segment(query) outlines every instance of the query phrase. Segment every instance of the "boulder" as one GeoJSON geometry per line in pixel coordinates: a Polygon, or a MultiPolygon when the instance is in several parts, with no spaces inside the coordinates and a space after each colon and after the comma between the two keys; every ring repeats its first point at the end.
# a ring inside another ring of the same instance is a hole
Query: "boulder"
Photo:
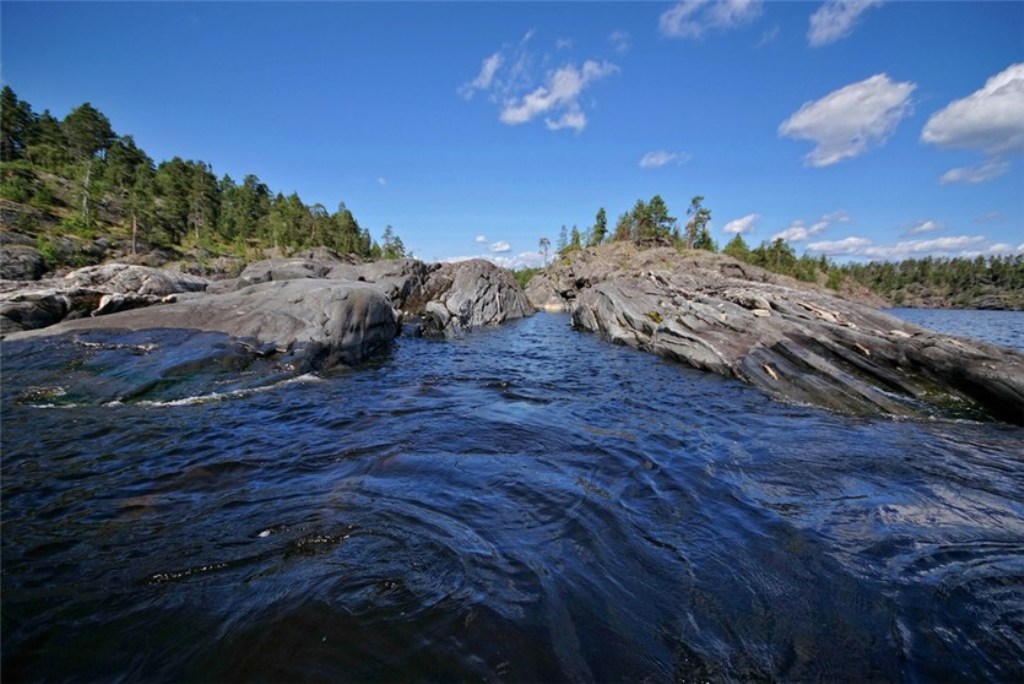
{"type": "Polygon", "coordinates": [[[574,285],[571,297],[563,297],[577,329],[698,368],[748,382],[782,399],[860,413],[884,413],[898,415],[930,415],[936,411],[973,416],[989,416],[1024,425],[1024,355],[1011,349],[935,333],[902,321],[873,308],[839,297],[829,291],[763,271],[721,255],[661,248],[638,252],[626,245],[610,245],[571,259],[544,277],[556,291],[568,281],[574,285]]]}
{"type": "Polygon", "coordinates": [[[526,317],[535,311],[511,272],[481,258],[441,265],[431,272],[422,289],[406,300],[406,308],[411,314],[423,316],[423,330],[425,334],[453,337],[473,328],[499,324],[507,320],[526,317]]]}
{"type": "Polygon", "coordinates": [[[379,290],[371,286],[318,279],[303,279],[262,283],[230,293],[196,297],[154,308],[135,309],[102,317],[68,321],[44,329],[9,335],[11,342],[42,337],[98,330],[114,330],[127,333],[151,329],[172,329],[221,333],[248,344],[256,355],[276,354],[281,364],[298,371],[322,370],[341,364],[357,363],[392,340],[397,333],[398,323],[389,301],[379,290]]]}
{"type": "Polygon", "coordinates": [[[46,262],[38,250],[30,246],[10,244],[5,244],[0,249],[0,279],[24,281],[32,281],[39,280],[46,271],[46,262]]]}
{"type": "Polygon", "coordinates": [[[108,263],[78,269],[67,274],[64,278],[70,288],[88,288],[108,293],[163,296],[188,292],[202,292],[208,287],[209,281],[204,278],[188,274],[145,266],[116,263],[108,263]]]}
{"type": "Polygon", "coordinates": [[[78,288],[70,290],[45,290],[5,295],[0,302],[0,337],[5,337],[11,333],[47,327],[69,318],[75,318],[88,315],[96,309],[104,295],[99,291],[78,288]]]}
{"type": "Polygon", "coordinates": [[[328,273],[329,278],[370,283],[379,288],[389,298],[396,309],[404,310],[408,300],[423,289],[431,273],[440,267],[436,264],[429,264],[413,259],[397,259],[395,260],[383,260],[360,264],[344,264],[336,266],[328,273]]]}

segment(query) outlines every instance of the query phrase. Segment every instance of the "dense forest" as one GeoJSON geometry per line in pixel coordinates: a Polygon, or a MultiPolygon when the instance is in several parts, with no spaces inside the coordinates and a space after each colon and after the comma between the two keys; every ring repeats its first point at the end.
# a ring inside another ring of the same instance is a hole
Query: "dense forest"
{"type": "MultiPolygon", "coordinates": [[[[388,225],[379,245],[342,202],[333,213],[321,204],[306,205],[297,194],[275,193],[251,173],[238,182],[227,175],[218,178],[207,162],[175,158],[157,163],[137,145],[131,135],[117,135],[105,115],[86,102],[59,120],[47,110],[37,114],[6,85],[0,93],[0,197],[24,205],[28,205],[59,219],[59,228],[68,234],[88,237],[119,228],[129,242],[131,252],[156,247],[202,247],[220,253],[237,255],[272,246],[284,251],[323,246],[342,254],[352,254],[362,258],[397,258],[407,255],[402,241],[388,225]]],[[[46,252],[48,236],[39,230],[37,214],[19,214],[15,228],[40,236],[40,250],[46,252]]]]}
{"type": "MultiPolygon", "coordinates": [[[[945,258],[931,256],[897,262],[837,263],[823,255],[797,255],[792,246],[783,240],[764,241],[752,248],[738,233],[719,251],[735,258],[770,271],[837,290],[850,289],[858,285],[868,289],[896,305],[934,307],[994,308],[1024,310],[1024,254],[945,258]]],[[[558,256],[564,256],[572,251],[613,241],[630,240],[640,244],[668,244],[687,249],[720,250],[707,229],[712,216],[701,195],[692,198],[684,225],[672,216],[662,196],[656,195],[648,201],[638,200],[631,210],[620,215],[613,230],[609,232],[605,208],[597,212],[593,226],[585,230],[561,228],[556,246],[558,256]]],[[[542,237],[539,246],[546,263],[551,241],[542,237]]],[[[525,282],[531,274],[527,271],[519,277],[525,282]]]]}

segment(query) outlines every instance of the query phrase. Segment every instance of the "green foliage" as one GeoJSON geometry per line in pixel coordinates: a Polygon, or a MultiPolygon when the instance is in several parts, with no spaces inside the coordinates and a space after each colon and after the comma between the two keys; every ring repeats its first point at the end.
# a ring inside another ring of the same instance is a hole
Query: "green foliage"
{"type": "Polygon", "coordinates": [[[741,234],[737,233],[726,245],[723,250],[723,253],[736,259],[743,261],[749,261],[750,254],[750,250],[741,234]]]}
{"type": "Polygon", "coordinates": [[[342,203],[333,215],[322,205],[306,206],[296,193],[276,195],[254,175],[247,175],[239,185],[226,175],[218,181],[209,163],[175,157],[156,165],[129,135],[117,136],[106,116],[87,103],[75,108],[61,122],[46,111],[38,116],[6,86],[0,93],[0,116],[2,120],[0,196],[50,211],[62,202],[53,187],[42,180],[43,173],[74,181],[74,200],[79,213],[62,221],[61,229],[85,236],[101,227],[93,209],[101,203],[107,206],[107,215],[123,216],[123,228],[131,231],[134,243],[140,239],[151,245],[215,246],[257,259],[263,247],[271,246],[286,250],[325,246],[340,253],[366,257],[400,258],[408,253],[403,243],[390,226],[382,248],[342,203]]]}
{"type": "Polygon", "coordinates": [[[602,206],[598,211],[595,217],[595,223],[591,231],[590,238],[587,243],[588,247],[599,245],[603,243],[607,235],[607,215],[605,210],[602,206]]]}
{"type": "Polygon", "coordinates": [[[693,249],[704,249],[714,251],[716,247],[708,229],[711,218],[711,212],[703,206],[704,197],[699,195],[692,198],[687,214],[690,218],[686,226],[684,239],[687,247],[693,249]]]}
{"type": "Polygon", "coordinates": [[[541,272],[542,268],[535,268],[525,267],[514,271],[514,275],[521,288],[525,288],[529,282],[537,273],[541,272]]]}
{"type": "MultiPolygon", "coordinates": [[[[968,258],[964,257],[949,258],[929,257],[893,262],[850,263],[840,267],[844,275],[897,303],[904,301],[914,295],[928,295],[961,305],[968,304],[973,298],[986,293],[1003,292],[1024,293],[1024,255],[1011,255],[968,258]]],[[[1019,298],[1024,302],[1024,294],[1019,298]]]]}

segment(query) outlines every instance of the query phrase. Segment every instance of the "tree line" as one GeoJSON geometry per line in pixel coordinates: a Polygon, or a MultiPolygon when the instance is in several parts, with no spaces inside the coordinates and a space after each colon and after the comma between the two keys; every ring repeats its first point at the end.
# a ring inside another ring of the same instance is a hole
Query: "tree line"
{"type": "Polygon", "coordinates": [[[306,205],[296,193],[274,192],[254,174],[245,175],[239,183],[228,175],[217,177],[207,162],[175,158],[157,163],[137,145],[131,135],[117,135],[104,114],[86,102],[59,120],[47,110],[37,114],[26,101],[20,100],[8,85],[0,91],[0,160],[4,166],[0,181],[0,195],[14,201],[27,202],[43,208],[55,204],[56,192],[51,185],[31,181],[30,173],[39,171],[72,181],[75,195],[74,213],[64,219],[64,227],[75,232],[89,231],[97,225],[100,214],[118,216],[123,226],[131,231],[133,250],[141,241],[151,245],[175,246],[187,243],[243,250],[251,247],[302,248],[325,246],[337,252],[365,258],[398,258],[408,255],[403,242],[389,225],[378,244],[342,201],[333,213],[321,204],[306,205]]]}
{"type": "MultiPolygon", "coordinates": [[[[720,251],[743,262],[803,281],[817,283],[838,291],[847,280],[857,283],[899,304],[913,289],[926,290],[951,302],[966,302],[971,297],[994,291],[1024,292],[1024,255],[961,257],[926,257],[895,262],[879,261],[838,264],[824,255],[797,254],[793,247],[783,239],[765,240],[755,247],[748,245],[742,234],[735,234],[720,251]]],[[[616,241],[633,241],[638,244],[667,244],[679,247],[716,252],[720,249],[710,234],[711,211],[704,204],[705,197],[698,195],[693,197],[686,213],[687,219],[683,225],[671,213],[662,197],[656,194],[648,201],[638,200],[632,209],[619,216],[613,230],[609,230],[606,209],[600,207],[592,226],[581,231],[575,226],[570,229],[562,225],[556,245],[557,255],[563,257],[576,250],[616,241]]],[[[546,265],[552,242],[546,237],[540,239],[539,246],[546,265]]]]}

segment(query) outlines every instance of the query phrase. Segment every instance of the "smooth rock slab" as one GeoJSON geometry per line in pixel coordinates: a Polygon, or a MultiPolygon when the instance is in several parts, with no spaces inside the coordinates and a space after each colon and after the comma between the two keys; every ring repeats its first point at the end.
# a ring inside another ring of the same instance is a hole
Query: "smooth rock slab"
{"type": "Polygon", "coordinates": [[[127,311],[103,317],[69,321],[48,328],[10,335],[8,340],[15,341],[89,330],[137,331],[151,329],[176,329],[223,333],[246,344],[258,356],[276,355],[279,363],[297,371],[322,370],[341,364],[357,363],[388,344],[397,334],[398,321],[388,299],[373,286],[316,279],[303,279],[264,283],[222,295],[204,295],[167,305],[127,311]]]}
{"type": "Polygon", "coordinates": [[[906,323],[873,308],[835,295],[830,291],[770,274],[720,255],[660,248],[640,252],[620,243],[572,256],[568,264],[554,268],[532,291],[542,293],[574,288],[565,301],[577,329],[594,332],[609,340],[755,385],[782,399],[851,412],[908,415],[943,414],[995,418],[1024,425],[1024,356],[1017,351],[978,341],[944,335],[906,323]]]}

